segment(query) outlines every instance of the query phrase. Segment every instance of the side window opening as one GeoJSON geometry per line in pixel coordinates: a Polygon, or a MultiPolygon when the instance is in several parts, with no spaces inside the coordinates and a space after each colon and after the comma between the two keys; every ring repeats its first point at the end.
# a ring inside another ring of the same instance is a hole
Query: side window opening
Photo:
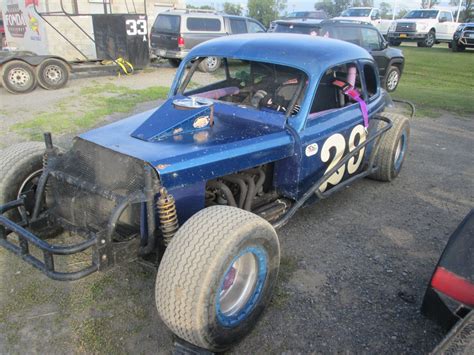
{"type": "Polygon", "coordinates": [[[231,18],[230,21],[230,25],[232,34],[236,34],[247,33],[247,26],[245,20],[235,19],[231,18]]]}
{"type": "Polygon", "coordinates": [[[348,63],[346,64],[337,66],[327,70],[321,79],[314,98],[310,114],[317,114],[317,117],[322,113],[345,107],[351,105],[355,102],[350,96],[346,95],[341,87],[336,85],[336,82],[341,83],[348,84],[356,89],[360,93],[362,92],[361,83],[359,72],[355,63],[348,63]]]}
{"type": "Polygon", "coordinates": [[[186,24],[189,31],[194,31],[215,32],[219,32],[221,29],[221,21],[218,19],[210,18],[188,17],[187,20],[186,24]]]}
{"type": "Polygon", "coordinates": [[[377,93],[377,82],[376,73],[372,65],[366,64],[364,66],[364,73],[367,90],[367,91],[369,98],[373,96],[377,93]]]}

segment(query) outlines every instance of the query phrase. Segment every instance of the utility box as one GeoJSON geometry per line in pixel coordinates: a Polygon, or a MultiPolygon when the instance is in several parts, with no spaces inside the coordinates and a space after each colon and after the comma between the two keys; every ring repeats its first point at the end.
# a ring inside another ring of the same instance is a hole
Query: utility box
{"type": "Polygon", "coordinates": [[[137,68],[143,68],[149,64],[148,30],[147,21],[147,16],[138,14],[106,14],[108,15],[101,14],[97,15],[92,15],[96,51],[98,59],[107,59],[114,60],[118,58],[122,58],[133,64],[137,68]]]}

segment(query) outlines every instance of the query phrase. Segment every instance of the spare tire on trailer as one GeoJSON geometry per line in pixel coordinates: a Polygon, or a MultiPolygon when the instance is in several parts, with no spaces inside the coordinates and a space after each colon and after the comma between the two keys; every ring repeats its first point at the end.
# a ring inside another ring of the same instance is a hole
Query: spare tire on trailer
{"type": "Polygon", "coordinates": [[[36,67],[36,74],[39,85],[43,88],[47,90],[54,90],[59,89],[65,86],[68,80],[69,76],[69,68],[66,62],[62,60],[54,58],[47,58],[36,67]]]}
{"type": "Polygon", "coordinates": [[[11,93],[15,94],[26,93],[32,91],[36,86],[37,82],[34,68],[26,62],[19,60],[12,60],[2,65],[1,75],[2,83],[5,89],[11,93]]]}
{"type": "Polygon", "coordinates": [[[235,207],[225,206],[213,206],[202,210],[191,217],[178,231],[171,241],[165,252],[158,271],[155,294],[158,312],[165,324],[179,337],[197,346],[214,351],[223,351],[249,333],[270,301],[277,278],[280,260],[280,249],[277,235],[274,229],[267,221],[252,213],[235,207]]]}

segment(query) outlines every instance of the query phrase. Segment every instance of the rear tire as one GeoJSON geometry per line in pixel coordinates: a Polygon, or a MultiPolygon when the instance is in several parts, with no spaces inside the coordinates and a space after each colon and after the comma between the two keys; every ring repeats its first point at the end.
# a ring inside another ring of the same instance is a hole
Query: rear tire
{"type": "MultiPolygon", "coordinates": [[[[21,194],[26,194],[28,198],[26,200],[27,212],[34,203],[34,198],[31,201],[30,197],[34,197],[35,185],[35,180],[39,179],[43,166],[42,162],[45,149],[44,143],[36,142],[25,142],[8,147],[2,151],[0,157],[0,205],[18,199],[21,194]]],[[[7,216],[15,221],[19,221],[19,212],[13,209],[7,216]]]]}
{"type": "Polygon", "coordinates": [[[156,286],[156,300],[158,312],[165,324],[179,337],[197,346],[214,351],[221,351],[226,349],[250,332],[266,306],[270,302],[272,291],[277,279],[280,259],[280,249],[277,235],[271,224],[254,214],[234,207],[224,206],[213,206],[200,211],[189,219],[178,231],[165,252],[158,271],[156,286]]]}
{"type": "MultiPolygon", "coordinates": [[[[401,170],[406,154],[408,147],[410,132],[410,126],[408,118],[402,115],[389,113],[383,113],[381,116],[388,118],[393,122],[392,128],[382,136],[377,154],[374,161],[375,164],[378,168],[378,170],[370,176],[370,178],[381,181],[389,182],[396,178],[401,170]]],[[[385,122],[380,121],[378,125],[385,126],[385,122]]]]}
{"type": "Polygon", "coordinates": [[[401,45],[401,41],[391,40],[389,40],[389,45],[392,46],[397,47],[401,45]]]}
{"type": "Polygon", "coordinates": [[[56,90],[61,88],[65,86],[68,81],[69,77],[69,69],[67,65],[64,61],[57,59],[51,58],[43,61],[36,69],[36,73],[38,82],[41,87],[47,90],[56,90]]]}
{"type": "Polygon", "coordinates": [[[388,71],[385,78],[384,86],[388,93],[389,92],[394,92],[398,86],[400,79],[401,74],[399,69],[395,66],[391,66],[388,71]]]}
{"type": "Polygon", "coordinates": [[[203,60],[202,60],[198,67],[200,71],[205,72],[211,73],[217,71],[220,67],[221,63],[221,59],[217,57],[208,57],[203,60]]]}
{"type": "Polygon", "coordinates": [[[25,62],[18,60],[12,60],[3,65],[1,75],[2,79],[2,83],[6,90],[13,94],[17,94],[26,93],[31,91],[35,88],[37,83],[36,80],[35,71],[33,67],[25,62]]]}
{"type": "Polygon", "coordinates": [[[181,62],[181,60],[179,59],[173,59],[169,58],[168,61],[171,67],[175,68],[179,67],[179,66],[181,62]]]}

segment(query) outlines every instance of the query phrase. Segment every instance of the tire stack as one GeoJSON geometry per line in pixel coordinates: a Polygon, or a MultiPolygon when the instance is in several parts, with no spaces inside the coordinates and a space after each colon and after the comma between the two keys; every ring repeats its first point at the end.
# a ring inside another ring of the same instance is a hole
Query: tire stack
{"type": "Polygon", "coordinates": [[[11,93],[16,94],[28,93],[34,90],[38,84],[43,88],[47,90],[55,90],[64,87],[68,80],[70,69],[68,64],[63,60],[55,58],[47,58],[38,65],[34,66],[22,60],[12,60],[7,62],[1,66],[1,83],[4,88],[11,93]]]}

